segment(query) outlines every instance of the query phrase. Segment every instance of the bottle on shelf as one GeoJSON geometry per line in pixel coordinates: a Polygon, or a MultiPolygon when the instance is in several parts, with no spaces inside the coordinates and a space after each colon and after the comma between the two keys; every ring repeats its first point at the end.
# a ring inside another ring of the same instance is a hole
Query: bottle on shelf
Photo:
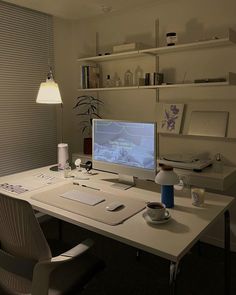
{"type": "Polygon", "coordinates": [[[122,85],[122,83],[120,78],[117,73],[115,73],[114,78],[114,86],[117,87],[123,86],[122,85]]]}
{"type": "Polygon", "coordinates": [[[135,69],[135,85],[138,86],[142,84],[142,83],[139,82],[142,80],[139,80],[143,78],[143,71],[141,67],[140,66],[136,66],[138,67],[135,69]]]}
{"type": "Polygon", "coordinates": [[[125,72],[124,77],[124,86],[133,86],[133,74],[129,69],[125,72]]]}
{"type": "Polygon", "coordinates": [[[114,86],[114,82],[111,78],[110,75],[108,75],[106,76],[105,87],[113,87],[114,86]]]}

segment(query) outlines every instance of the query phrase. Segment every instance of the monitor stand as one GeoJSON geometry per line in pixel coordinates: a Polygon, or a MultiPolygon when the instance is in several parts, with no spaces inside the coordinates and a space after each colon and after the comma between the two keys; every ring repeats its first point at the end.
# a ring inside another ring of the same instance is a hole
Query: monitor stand
{"type": "Polygon", "coordinates": [[[114,189],[115,188],[122,190],[126,190],[130,188],[135,185],[134,181],[134,177],[132,176],[122,174],[118,174],[118,182],[115,183],[111,185],[114,189]]]}

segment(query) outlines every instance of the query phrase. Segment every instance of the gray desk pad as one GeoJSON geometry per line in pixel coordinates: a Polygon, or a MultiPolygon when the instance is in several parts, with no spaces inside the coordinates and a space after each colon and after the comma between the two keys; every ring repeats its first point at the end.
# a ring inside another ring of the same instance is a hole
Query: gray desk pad
{"type": "Polygon", "coordinates": [[[71,184],[67,184],[57,188],[49,190],[35,195],[30,198],[52,206],[63,209],[70,212],[102,222],[109,225],[117,225],[123,222],[127,219],[131,217],[144,209],[146,205],[145,201],[136,199],[128,196],[120,196],[112,194],[106,192],[93,190],[88,188],[85,188],[71,184]],[[64,198],[59,195],[72,190],[77,190],[83,192],[88,192],[92,194],[104,197],[105,201],[93,206],[81,203],[77,201],[64,198]],[[105,209],[107,205],[114,201],[118,201],[125,205],[123,208],[112,212],[108,211],[105,209]]]}

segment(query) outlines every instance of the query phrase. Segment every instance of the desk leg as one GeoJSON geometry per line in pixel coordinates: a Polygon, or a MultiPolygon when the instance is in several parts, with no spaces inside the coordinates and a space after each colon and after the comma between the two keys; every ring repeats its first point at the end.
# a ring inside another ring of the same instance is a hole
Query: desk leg
{"type": "Polygon", "coordinates": [[[176,294],[176,279],[178,271],[178,267],[179,263],[177,262],[171,262],[170,265],[170,283],[169,281],[170,287],[170,294],[172,295],[176,294]]]}
{"type": "Polygon", "coordinates": [[[63,228],[63,221],[59,219],[58,220],[58,240],[61,241],[62,241],[63,237],[62,226],[63,228]]]}
{"type": "Polygon", "coordinates": [[[230,258],[231,260],[230,253],[230,215],[228,209],[224,214],[224,223],[225,229],[224,227],[225,232],[224,235],[225,257],[224,265],[225,267],[225,295],[230,295],[231,285],[231,263],[230,258]]]}
{"type": "Polygon", "coordinates": [[[139,261],[141,260],[141,250],[138,250],[137,248],[136,253],[136,260],[139,261]]]}

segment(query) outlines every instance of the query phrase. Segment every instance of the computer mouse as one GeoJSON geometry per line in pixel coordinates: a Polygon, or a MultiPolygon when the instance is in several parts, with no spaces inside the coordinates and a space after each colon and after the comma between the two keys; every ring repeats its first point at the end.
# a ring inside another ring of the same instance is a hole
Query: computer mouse
{"type": "Polygon", "coordinates": [[[111,203],[106,206],[106,210],[109,211],[114,211],[122,207],[124,207],[124,206],[121,202],[117,201],[115,201],[111,203]]]}

